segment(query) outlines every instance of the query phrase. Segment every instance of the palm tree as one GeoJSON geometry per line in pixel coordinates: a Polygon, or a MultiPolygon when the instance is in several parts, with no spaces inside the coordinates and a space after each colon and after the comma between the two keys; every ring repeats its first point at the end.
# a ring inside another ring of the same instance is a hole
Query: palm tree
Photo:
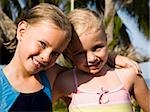
{"type": "Polygon", "coordinates": [[[118,53],[125,55],[129,54],[125,52],[131,45],[130,40],[126,31],[126,27],[125,27],[120,19],[116,13],[115,5],[118,4],[122,7],[127,9],[131,15],[132,14],[134,16],[138,16],[139,18],[138,20],[139,24],[139,28],[142,29],[147,38],[150,38],[149,35],[149,29],[148,24],[149,24],[148,5],[148,0],[105,0],[50,0],[52,1],[46,0],[37,0],[33,1],[31,0],[25,1],[27,0],[21,0],[25,2],[25,7],[21,7],[21,4],[17,1],[19,0],[1,0],[0,3],[1,3],[1,7],[6,14],[15,22],[20,15],[21,15],[30,8],[37,4],[41,2],[45,2],[52,3],[58,6],[66,13],[68,13],[70,10],[70,4],[72,4],[73,8],[82,7],[88,7],[89,5],[93,6],[94,5],[96,9],[99,13],[103,13],[104,17],[105,24],[106,26],[106,30],[108,37],[110,48],[111,50],[115,50],[117,48],[118,53]],[[13,3],[13,7],[18,11],[18,14],[16,18],[14,20],[11,11],[12,4],[10,3],[13,3]],[[119,51],[124,51],[123,53],[119,51]],[[120,45],[119,46],[119,47],[116,46],[120,45]],[[126,38],[121,38],[124,37],[126,38]]]}
{"type": "Polygon", "coordinates": [[[148,6],[148,0],[142,0],[144,1],[138,0],[85,0],[79,1],[81,0],[75,0],[74,3],[74,8],[81,7],[88,7],[90,3],[90,6],[95,5],[96,9],[99,13],[103,13],[104,17],[105,27],[106,25],[106,30],[108,37],[110,49],[115,51],[120,54],[127,56],[129,56],[133,59],[140,62],[141,61],[145,61],[145,59],[138,55],[140,55],[141,54],[137,54],[133,48],[128,35],[126,31],[126,26],[124,25],[119,17],[116,12],[117,11],[116,6],[117,5],[120,7],[118,8],[123,8],[127,10],[133,17],[138,17],[139,28],[142,29],[147,38],[150,38],[149,35],[149,26],[148,28],[149,23],[148,6]]]}
{"type": "Polygon", "coordinates": [[[15,50],[17,41],[16,42],[15,36],[16,30],[16,26],[12,20],[3,12],[1,8],[0,9],[0,50],[1,48],[0,53],[0,63],[4,64],[8,63],[8,62],[11,58],[15,50]],[[7,51],[9,52],[4,52],[7,51]]]}
{"type": "MultiPolygon", "coordinates": [[[[102,13],[103,13],[104,17],[104,21],[106,26],[106,31],[108,35],[109,39],[109,45],[111,50],[115,50],[119,53],[127,56],[131,55],[134,51],[132,51],[132,45],[131,46],[130,40],[127,33],[125,29],[126,29],[125,25],[124,25],[119,17],[116,13],[116,7],[115,9],[116,4],[119,4],[120,8],[125,8],[133,17],[137,16],[138,18],[139,28],[142,29],[147,38],[150,39],[149,32],[149,21],[148,8],[149,10],[148,4],[149,0],[50,0],[23,0],[21,1],[24,1],[24,7],[21,6],[20,2],[17,2],[20,0],[0,0],[0,49],[4,47],[9,53],[9,55],[7,55],[2,51],[4,50],[0,50],[0,57],[1,55],[5,56],[5,58],[2,57],[2,60],[7,58],[6,57],[7,56],[8,56],[14,52],[16,46],[15,46],[17,42],[15,38],[16,28],[15,22],[16,22],[18,17],[28,10],[30,8],[37,4],[41,3],[42,2],[46,2],[54,4],[58,6],[66,13],[70,12],[73,8],[83,7],[87,7],[90,6],[95,8],[97,12],[102,13]],[[16,16],[17,17],[13,17],[11,9],[12,8],[12,4],[13,4],[13,8],[18,12],[16,16]],[[130,48],[131,48],[130,50],[126,50],[130,48]],[[70,7],[71,4],[71,9],[70,7]]],[[[5,60],[8,62],[3,62],[5,63],[9,62],[7,61],[9,60],[5,60]]]]}

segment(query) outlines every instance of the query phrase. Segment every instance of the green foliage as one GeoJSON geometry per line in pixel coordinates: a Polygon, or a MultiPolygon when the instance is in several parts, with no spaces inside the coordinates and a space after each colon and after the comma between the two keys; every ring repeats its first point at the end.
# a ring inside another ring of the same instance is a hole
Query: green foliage
{"type": "Polygon", "coordinates": [[[73,66],[72,62],[71,61],[71,60],[66,57],[63,56],[65,55],[60,55],[57,60],[57,63],[62,66],[69,68],[72,68],[73,66]]]}
{"type": "Polygon", "coordinates": [[[53,108],[53,112],[68,112],[68,111],[67,107],[63,101],[64,100],[58,99],[56,103],[54,104],[53,108]]]}
{"type": "Polygon", "coordinates": [[[139,27],[143,32],[148,39],[150,39],[149,32],[149,8],[148,4],[149,0],[133,0],[132,3],[124,5],[124,7],[128,10],[130,14],[132,14],[133,17],[137,16],[138,18],[139,27]]]}
{"type": "Polygon", "coordinates": [[[131,96],[131,101],[133,109],[134,112],[144,112],[142,110],[135,99],[131,96]]]}
{"type": "Polygon", "coordinates": [[[121,19],[117,16],[115,16],[114,21],[114,37],[118,37],[122,34],[120,34],[120,30],[122,26],[122,22],[121,19]]]}
{"type": "Polygon", "coordinates": [[[109,49],[112,50],[114,49],[119,42],[119,39],[121,35],[120,32],[121,26],[122,28],[122,23],[121,19],[117,16],[115,16],[114,21],[114,28],[113,32],[114,34],[113,39],[109,45],[109,49]]]}
{"type": "MultiPolygon", "coordinates": [[[[149,34],[149,13],[148,0],[132,0],[134,1],[130,4],[125,5],[124,8],[125,6],[131,15],[132,13],[132,16],[137,16],[138,18],[138,22],[140,26],[139,26],[143,31],[146,36],[150,39],[149,34]]],[[[122,44],[124,40],[128,43],[127,41],[130,41],[126,38],[128,38],[128,36],[125,32],[125,28],[122,23],[122,22],[118,16],[116,15],[114,19],[114,37],[113,41],[109,44],[109,48],[113,50],[118,44],[122,44]]],[[[12,0],[12,1],[17,8],[20,14],[19,15],[23,13],[23,11],[27,10],[35,5],[39,3],[44,2],[52,3],[58,6],[61,4],[62,6],[63,4],[63,9],[61,9],[65,12],[69,12],[70,10],[70,0],[34,0],[27,0],[27,3],[25,9],[21,9],[20,4],[19,6],[18,0],[12,0]]],[[[104,0],[75,0],[75,5],[74,3],[75,8],[80,7],[87,7],[90,1],[93,5],[95,2],[97,10],[100,12],[100,11],[104,11],[105,6],[104,5],[104,0]]],[[[66,106],[64,102],[62,100],[58,100],[54,106],[54,112],[67,112],[66,106]]],[[[8,1],[9,0],[0,0],[0,2],[2,6],[2,8],[9,17],[12,18],[11,16],[10,5],[8,1]]],[[[138,106],[137,102],[133,102],[133,106],[136,112],[139,112],[140,110],[139,106],[138,106]]],[[[120,52],[125,54],[127,51],[126,47],[123,46],[121,51],[123,52],[120,52]]],[[[108,25],[108,24],[111,19],[111,18],[108,17],[108,18],[105,22],[106,25],[108,25]]],[[[66,66],[68,66],[70,67],[69,63],[68,62],[66,66]]],[[[125,45],[127,45],[126,43],[125,45]]]]}
{"type": "Polygon", "coordinates": [[[120,18],[116,15],[114,18],[114,26],[113,35],[113,39],[111,43],[109,44],[109,48],[112,52],[112,50],[118,53],[119,54],[126,56],[127,56],[129,52],[128,48],[131,47],[130,44],[131,46],[131,42],[128,35],[126,31],[126,27],[125,26],[122,22],[120,18]]]}
{"type": "Polygon", "coordinates": [[[2,0],[0,1],[2,8],[8,4],[8,0],[2,0]]]}
{"type": "Polygon", "coordinates": [[[106,28],[107,28],[112,18],[109,16],[105,19],[104,23],[106,28]]]}
{"type": "MultiPolygon", "coordinates": [[[[147,38],[150,39],[149,32],[149,14],[148,10],[149,10],[148,4],[148,0],[134,0],[129,4],[122,2],[121,6],[124,6],[129,12],[133,16],[137,16],[138,18],[139,27],[144,33],[147,38]]],[[[24,10],[27,10],[37,4],[42,3],[40,2],[45,2],[54,4],[58,6],[61,4],[63,6],[62,9],[65,13],[68,13],[70,10],[70,0],[37,0],[35,1],[31,0],[27,0],[27,3],[25,9],[22,9],[21,8],[19,3],[18,0],[12,0],[12,1],[14,5],[17,9],[19,12],[19,16],[21,15],[24,10]]],[[[105,0],[75,0],[74,2],[74,6],[75,8],[80,7],[87,7],[89,4],[94,5],[95,3],[96,9],[99,11],[97,12],[102,12],[104,13],[105,4],[105,0]]],[[[1,0],[2,7],[5,13],[11,18],[10,3],[9,4],[8,0],[1,0]]],[[[110,22],[108,21],[112,19],[108,17],[107,21],[105,21],[106,23],[106,25],[110,22]]],[[[116,2],[119,0],[113,0],[116,2]]]]}

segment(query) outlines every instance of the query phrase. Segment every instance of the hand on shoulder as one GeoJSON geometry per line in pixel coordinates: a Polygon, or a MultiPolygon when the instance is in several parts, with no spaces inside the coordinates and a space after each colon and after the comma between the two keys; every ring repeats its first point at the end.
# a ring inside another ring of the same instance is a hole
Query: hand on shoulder
{"type": "Polygon", "coordinates": [[[124,85],[126,89],[130,90],[133,85],[135,81],[137,76],[138,76],[134,69],[131,67],[129,68],[123,68],[117,69],[117,71],[119,75],[120,79],[121,77],[122,82],[124,85]]]}

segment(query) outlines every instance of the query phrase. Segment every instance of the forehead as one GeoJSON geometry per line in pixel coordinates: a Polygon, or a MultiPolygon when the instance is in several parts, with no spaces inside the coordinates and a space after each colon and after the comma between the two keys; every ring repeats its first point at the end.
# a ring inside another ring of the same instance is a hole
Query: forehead
{"type": "Polygon", "coordinates": [[[105,42],[106,44],[106,35],[104,31],[102,30],[97,30],[99,31],[92,32],[88,32],[80,36],[79,38],[82,44],[82,46],[86,48],[86,46],[93,46],[100,43],[104,43],[105,42]]]}
{"type": "Polygon", "coordinates": [[[62,47],[65,43],[67,44],[69,42],[67,38],[66,39],[66,35],[65,31],[62,30],[56,26],[52,24],[45,22],[41,22],[43,23],[40,23],[32,25],[31,26],[29,29],[29,32],[31,29],[30,36],[31,34],[31,38],[33,38],[37,40],[41,40],[47,43],[48,45],[56,47],[57,50],[58,45],[62,44],[62,47]]]}
{"type": "Polygon", "coordinates": [[[95,32],[92,32],[94,33],[90,32],[85,34],[79,37],[76,37],[75,40],[71,40],[71,43],[68,48],[69,48],[70,52],[75,53],[75,52],[84,51],[92,48],[96,45],[103,44],[103,45],[105,44],[106,46],[107,42],[106,40],[106,36],[105,32],[99,31],[95,32]]]}

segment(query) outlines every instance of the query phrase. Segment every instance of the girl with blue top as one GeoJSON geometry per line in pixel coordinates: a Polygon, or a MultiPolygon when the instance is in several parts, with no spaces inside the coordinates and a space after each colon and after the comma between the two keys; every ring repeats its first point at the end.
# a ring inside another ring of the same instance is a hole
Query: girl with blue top
{"type": "Polygon", "coordinates": [[[71,38],[71,25],[67,18],[61,10],[55,6],[49,4],[43,3],[34,7],[22,18],[18,24],[17,32],[16,37],[18,41],[17,47],[14,56],[8,65],[0,69],[0,112],[15,111],[52,111],[51,92],[51,87],[49,81],[50,79],[48,74],[51,74],[53,71],[48,70],[48,68],[52,67],[60,53],[65,49],[71,38]]]}

